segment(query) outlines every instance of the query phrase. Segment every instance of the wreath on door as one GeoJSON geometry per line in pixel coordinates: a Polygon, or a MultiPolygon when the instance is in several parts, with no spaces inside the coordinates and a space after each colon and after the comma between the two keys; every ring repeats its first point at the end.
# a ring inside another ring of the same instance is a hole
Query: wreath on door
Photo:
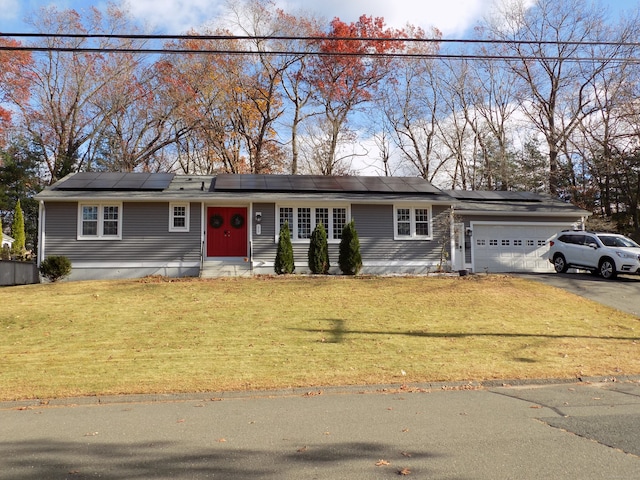
{"type": "Polygon", "coordinates": [[[210,226],[215,229],[216,229],[220,228],[223,224],[224,221],[222,216],[218,214],[215,214],[210,217],[210,226]]]}
{"type": "Polygon", "coordinates": [[[231,218],[231,226],[237,229],[242,228],[242,225],[243,227],[245,221],[244,217],[240,214],[234,214],[231,218]]]}

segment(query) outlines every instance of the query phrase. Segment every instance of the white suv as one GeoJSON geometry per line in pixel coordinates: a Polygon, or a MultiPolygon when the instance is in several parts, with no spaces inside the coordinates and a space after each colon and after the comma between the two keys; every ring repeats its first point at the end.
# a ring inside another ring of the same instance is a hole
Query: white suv
{"type": "Polygon", "coordinates": [[[550,242],[549,260],[554,266],[555,272],[564,273],[571,267],[589,270],[600,275],[606,279],[614,279],[618,273],[640,274],[640,245],[627,237],[617,234],[582,231],[563,231],[554,237],[550,242]]]}

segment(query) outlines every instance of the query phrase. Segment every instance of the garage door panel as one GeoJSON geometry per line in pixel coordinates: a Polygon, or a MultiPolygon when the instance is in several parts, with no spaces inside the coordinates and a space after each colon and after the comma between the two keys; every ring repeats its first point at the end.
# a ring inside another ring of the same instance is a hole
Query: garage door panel
{"type": "Polygon", "coordinates": [[[566,228],[570,228],[571,224],[546,224],[542,225],[526,224],[503,225],[493,224],[472,225],[473,234],[472,251],[472,258],[475,272],[553,272],[553,266],[545,256],[548,251],[548,240],[559,231],[566,228]]]}

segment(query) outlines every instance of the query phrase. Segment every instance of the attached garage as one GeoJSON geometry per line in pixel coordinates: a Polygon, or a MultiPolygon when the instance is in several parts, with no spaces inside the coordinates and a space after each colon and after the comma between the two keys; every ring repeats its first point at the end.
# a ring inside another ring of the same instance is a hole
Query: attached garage
{"type": "Polygon", "coordinates": [[[546,223],[513,224],[503,223],[470,222],[472,234],[471,243],[471,256],[475,272],[532,272],[541,273],[553,271],[553,266],[547,259],[546,254],[549,248],[548,241],[553,235],[562,230],[573,227],[568,223],[560,223],[556,224],[546,223]]]}
{"type": "Polygon", "coordinates": [[[461,226],[458,230],[464,232],[464,242],[460,239],[456,239],[456,252],[465,258],[464,268],[477,273],[522,272],[541,273],[553,271],[553,267],[546,257],[549,247],[548,242],[551,237],[563,229],[581,228],[590,213],[573,205],[547,195],[525,192],[497,191],[447,191],[458,202],[454,207],[456,223],[461,226]]]}

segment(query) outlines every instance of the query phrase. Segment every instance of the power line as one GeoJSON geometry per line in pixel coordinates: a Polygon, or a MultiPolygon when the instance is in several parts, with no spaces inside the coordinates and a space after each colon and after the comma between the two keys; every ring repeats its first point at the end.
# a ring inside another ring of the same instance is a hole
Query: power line
{"type": "Polygon", "coordinates": [[[283,56],[356,57],[391,58],[461,60],[494,60],[509,61],[522,60],[582,62],[615,62],[640,63],[640,57],[570,57],[546,56],[457,54],[433,53],[435,54],[402,52],[392,53],[362,52],[286,51],[267,51],[245,50],[215,49],[169,49],[139,48],[116,48],[62,47],[14,47],[0,46],[0,51],[20,51],[43,52],[76,53],[118,53],[187,55],[226,55],[230,56],[241,55],[249,56],[254,55],[283,56]]]}
{"type": "MultiPolygon", "coordinates": [[[[591,56],[567,57],[548,55],[517,55],[465,53],[434,53],[403,51],[375,52],[341,52],[326,50],[264,50],[217,48],[185,48],[166,46],[160,48],[126,47],[43,46],[17,44],[19,45],[0,45],[0,51],[58,52],[59,53],[118,53],[164,55],[186,54],[193,55],[254,55],[287,56],[356,57],[461,60],[513,61],[520,60],[587,62],[617,62],[640,63],[640,57],[630,56],[591,56]]],[[[640,42],[553,41],[473,39],[404,38],[400,37],[388,38],[377,37],[371,38],[308,36],[189,35],[104,34],[12,33],[6,33],[0,37],[48,38],[65,39],[159,40],[220,41],[252,41],[256,42],[279,41],[289,41],[311,43],[354,42],[387,42],[402,45],[409,43],[437,44],[444,43],[515,45],[613,47],[627,47],[640,48],[640,42]]]]}
{"type": "Polygon", "coordinates": [[[211,41],[246,40],[267,41],[271,40],[288,41],[321,42],[341,41],[360,42],[430,43],[493,44],[552,45],[583,46],[603,46],[640,47],[640,42],[600,41],[525,40],[503,39],[453,39],[431,38],[395,37],[345,37],[323,36],[304,36],[270,35],[265,36],[251,35],[211,35],[189,34],[172,35],[168,34],[89,34],[71,33],[67,34],[55,33],[21,33],[0,33],[0,37],[37,38],[112,39],[151,40],[190,40],[211,41]]]}

